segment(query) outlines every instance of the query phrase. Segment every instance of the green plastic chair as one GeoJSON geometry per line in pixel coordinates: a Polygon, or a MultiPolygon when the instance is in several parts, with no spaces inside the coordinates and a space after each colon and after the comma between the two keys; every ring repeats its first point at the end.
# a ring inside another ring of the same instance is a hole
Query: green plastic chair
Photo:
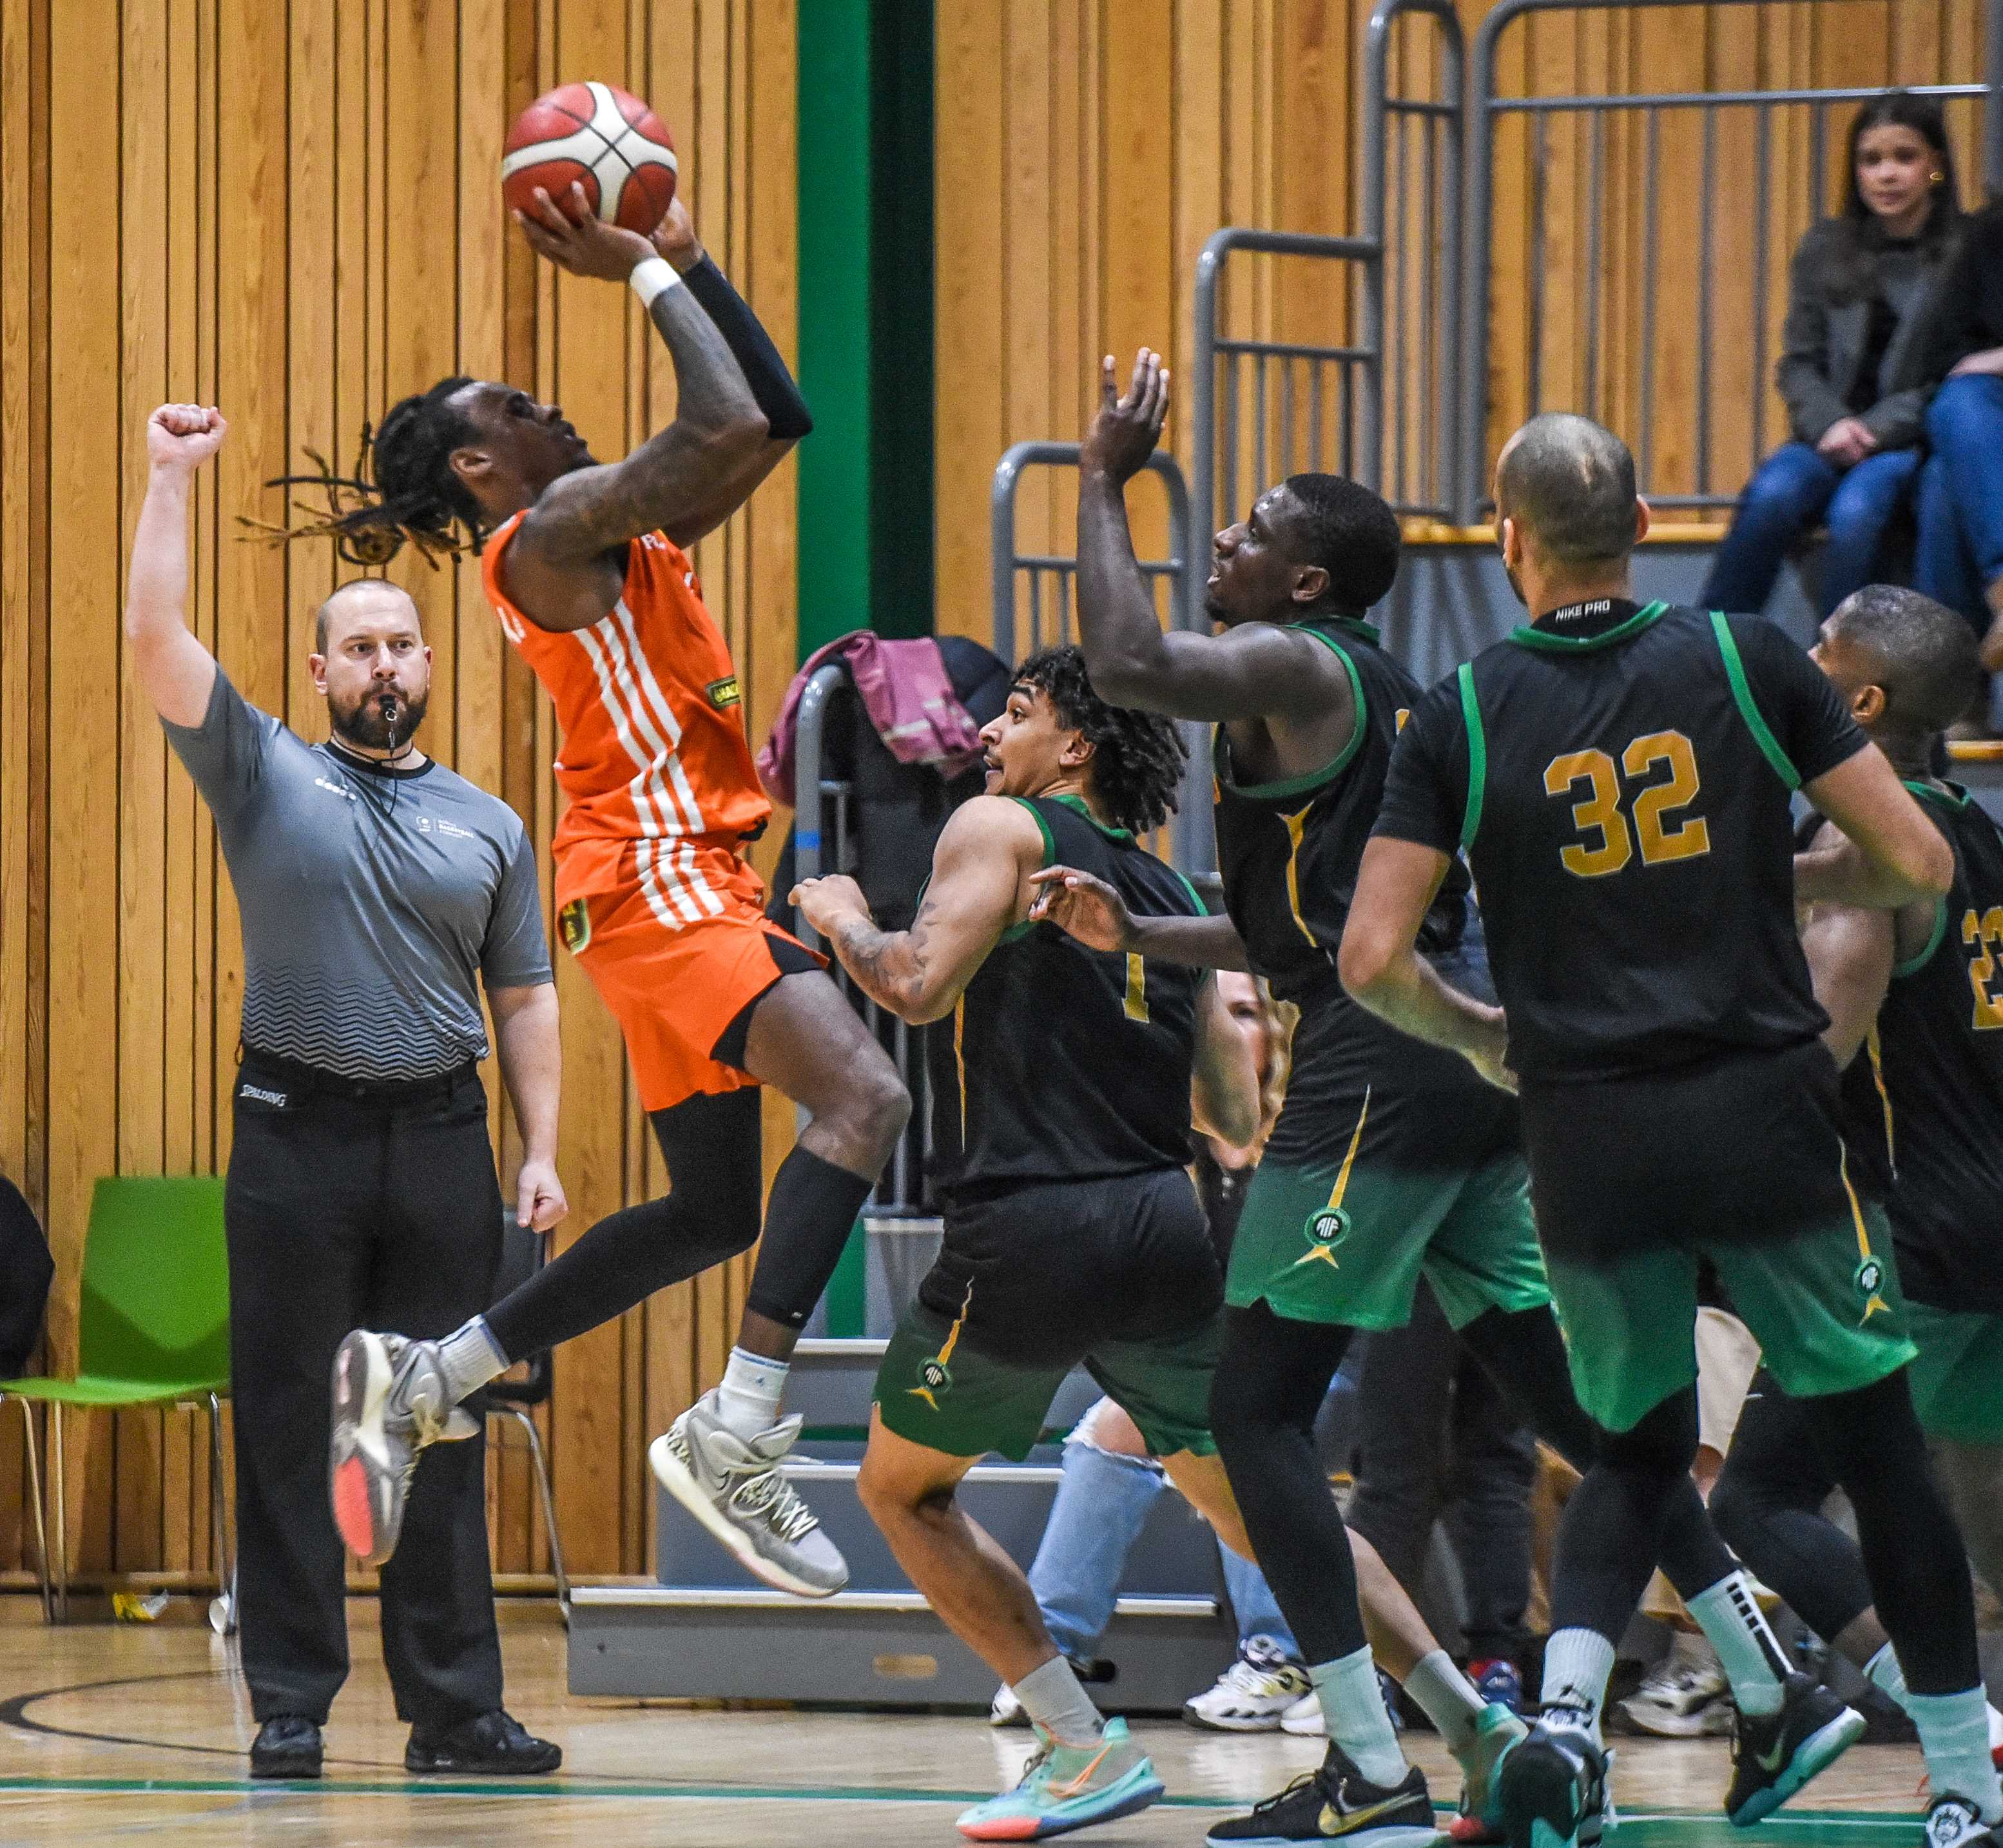
{"type": "MultiPolygon", "coordinates": [[[[206,1404],[209,1416],[212,1538],[218,1562],[227,1559],[219,1400],[229,1391],[229,1305],[222,1179],[206,1177],[114,1177],[96,1180],[86,1236],[80,1293],[78,1373],[71,1379],[34,1377],[0,1381],[0,1393],[22,1403],[40,1560],[40,1584],[45,1619],[67,1614],[68,1593],[63,1414],[65,1408],[123,1409],[168,1402],[206,1404]],[[31,1406],[37,1400],[51,1405],[57,1543],[52,1577],[31,1406]]],[[[234,1570],[226,1564],[211,1622],[225,1634],[235,1629],[234,1570]]]]}

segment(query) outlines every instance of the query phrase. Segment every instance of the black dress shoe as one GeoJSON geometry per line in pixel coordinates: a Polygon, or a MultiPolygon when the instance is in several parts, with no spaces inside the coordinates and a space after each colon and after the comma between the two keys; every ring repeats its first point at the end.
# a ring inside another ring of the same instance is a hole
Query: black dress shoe
{"type": "Polygon", "coordinates": [[[562,1762],[562,1750],[554,1744],[533,1737],[505,1710],[497,1709],[445,1729],[413,1728],[404,1757],[407,1771],[414,1774],[536,1775],[554,1772],[562,1762]]]}
{"type": "Polygon", "coordinates": [[[323,1746],[321,1727],[317,1723],[299,1715],[282,1714],[271,1717],[263,1723],[250,1753],[250,1776],[256,1779],[315,1779],[322,1776],[323,1746]]]}

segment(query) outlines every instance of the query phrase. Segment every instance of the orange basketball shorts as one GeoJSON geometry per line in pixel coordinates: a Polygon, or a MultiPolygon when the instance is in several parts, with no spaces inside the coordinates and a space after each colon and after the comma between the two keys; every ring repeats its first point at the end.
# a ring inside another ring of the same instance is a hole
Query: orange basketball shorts
{"type": "Polygon", "coordinates": [[[717,1060],[712,1051],[740,1013],[790,971],[827,962],[764,917],[764,883],[752,866],[725,849],[682,842],[631,842],[620,857],[620,883],[565,902],[558,913],[560,935],[620,1025],[643,1109],[650,1112],[673,1107],[693,1094],[725,1092],[758,1082],[746,1071],[717,1060]]]}

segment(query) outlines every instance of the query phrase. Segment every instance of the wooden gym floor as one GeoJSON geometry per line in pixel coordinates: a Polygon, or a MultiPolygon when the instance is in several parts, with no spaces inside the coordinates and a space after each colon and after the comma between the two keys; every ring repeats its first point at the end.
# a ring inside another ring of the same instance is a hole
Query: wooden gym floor
{"type": "MultiPolygon", "coordinates": [[[[1012,1781],[1028,1749],[1026,1734],[992,1731],[976,1718],[707,1710],[572,1698],[565,1692],[564,1637],[551,1606],[511,1605],[504,1630],[510,1709],[533,1730],[563,1744],[567,1762],[555,1779],[453,1783],[406,1778],[369,1604],[351,1605],[355,1671],[331,1717],[327,1778],[299,1787],[251,1783],[243,1755],[254,1731],[232,1650],[191,1623],[136,1626],[0,1624],[0,1847],[145,1841],[229,1848],[440,1848],[674,1843],[676,1848],[889,1848],[960,1842],[951,1825],[959,1808],[1012,1781]]],[[[1728,1829],[1716,1808],[1724,1775],[1724,1742],[1619,1741],[1616,1778],[1622,1847],[1921,1848],[1914,1793],[1921,1767],[1913,1748],[1860,1746],[1812,1789],[1808,1802],[1746,1835],[1728,1829]]],[[[1267,1794],[1319,1760],[1320,1742],[1267,1734],[1230,1738],[1158,1720],[1139,1727],[1169,1785],[1171,1801],[1084,1839],[1125,1847],[1195,1848],[1215,1818],[1267,1794]]],[[[1458,1788],[1450,1761],[1431,1734],[1410,1743],[1442,1803],[1458,1788]]]]}

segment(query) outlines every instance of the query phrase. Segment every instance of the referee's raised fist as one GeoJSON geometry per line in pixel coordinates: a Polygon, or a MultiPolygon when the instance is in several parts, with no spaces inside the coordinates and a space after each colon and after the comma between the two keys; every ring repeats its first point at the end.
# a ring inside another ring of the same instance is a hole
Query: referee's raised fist
{"type": "Polygon", "coordinates": [[[171,402],[157,408],[148,422],[147,436],[149,461],[156,466],[193,467],[207,459],[219,448],[227,432],[227,422],[216,408],[171,402]]]}

